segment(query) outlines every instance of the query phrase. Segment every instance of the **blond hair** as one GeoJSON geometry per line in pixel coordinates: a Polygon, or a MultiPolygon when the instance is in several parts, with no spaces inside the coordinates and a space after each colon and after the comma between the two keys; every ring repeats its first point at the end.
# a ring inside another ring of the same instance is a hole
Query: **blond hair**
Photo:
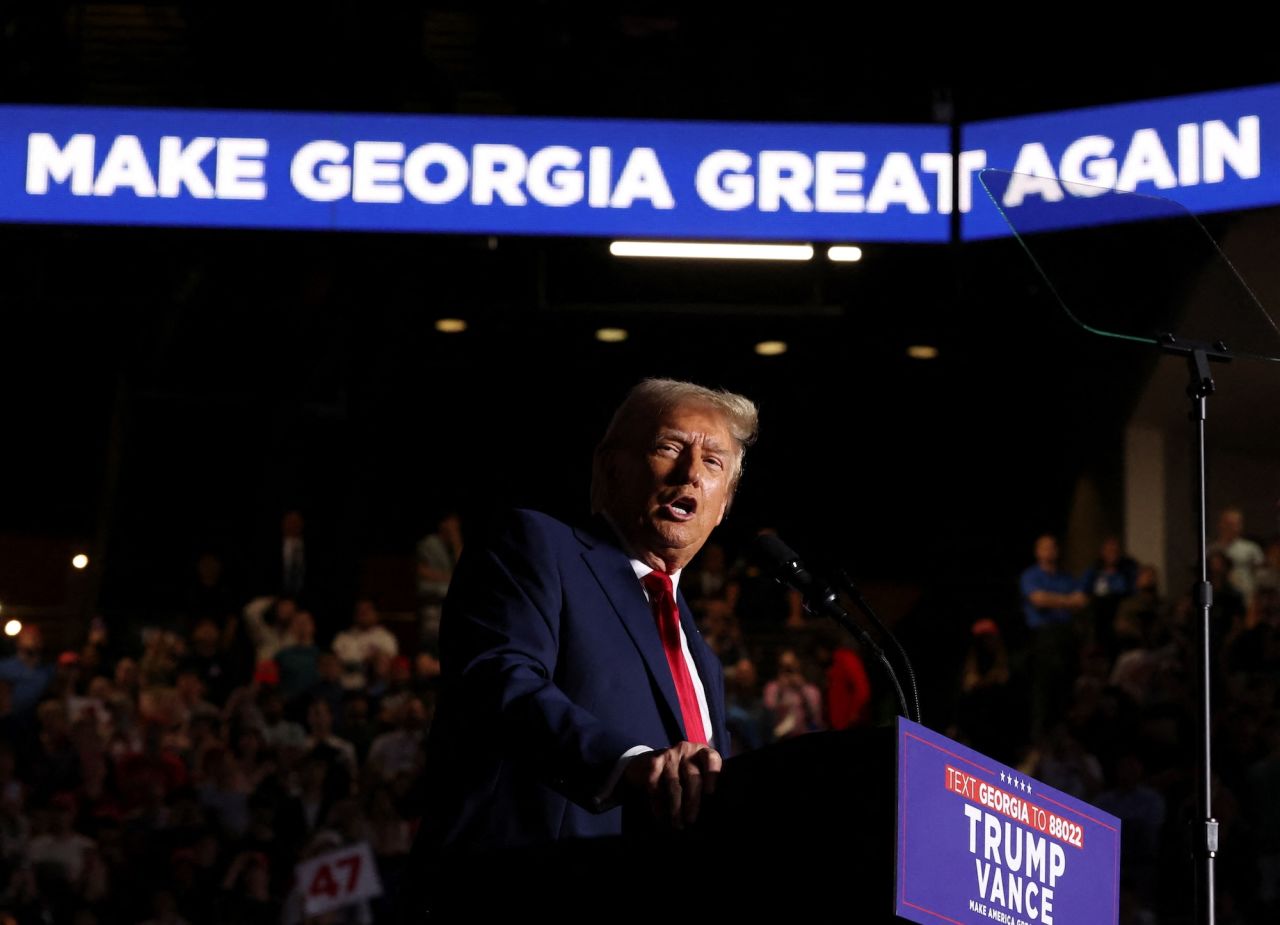
{"type": "Polygon", "coordinates": [[[756,440],[758,425],[758,410],[750,399],[727,390],[709,388],[690,382],[668,379],[649,378],[633,387],[614,414],[601,441],[595,449],[591,487],[591,506],[594,514],[605,509],[612,487],[608,462],[610,456],[627,445],[632,436],[641,425],[654,423],[673,408],[692,405],[709,408],[723,418],[736,445],[730,487],[731,494],[735,491],[742,475],[745,450],[756,440]]]}

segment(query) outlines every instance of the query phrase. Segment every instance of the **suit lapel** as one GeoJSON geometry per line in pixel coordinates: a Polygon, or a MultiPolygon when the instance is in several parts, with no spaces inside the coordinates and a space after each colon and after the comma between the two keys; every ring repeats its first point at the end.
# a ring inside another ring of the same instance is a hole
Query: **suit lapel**
{"type": "Polygon", "coordinates": [[[656,688],[660,691],[670,721],[683,737],[683,724],[674,684],[649,602],[625,552],[612,543],[600,538],[611,528],[601,523],[599,534],[580,529],[574,532],[587,547],[582,556],[641,655],[656,688]]]}

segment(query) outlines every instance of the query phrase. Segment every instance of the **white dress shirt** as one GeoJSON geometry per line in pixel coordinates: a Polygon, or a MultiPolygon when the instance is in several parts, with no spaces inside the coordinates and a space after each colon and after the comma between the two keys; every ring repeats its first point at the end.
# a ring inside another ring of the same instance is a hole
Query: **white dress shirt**
{"type": "MultiPolygon", "coordinates": [[[[703,725],[709,745],[716,746],[704,685],[690,651],[687,637],[684,630],[683,621],[678,621],[682,654],[695,690],[703,725]]],[[[649,745],[636,745],[624,752],[619,759],[596,800],[597,808],[607,808],[616,802],[616,788],[631,759],[638,755],[655,750],[649,745]]],[[[639,559],[631,558],[630,563],[648,600],[649,594],[642,581],[653,569],[639,559]]],[[[677,592],[681,569],[671,574],[673,597],[677,592]]]]}

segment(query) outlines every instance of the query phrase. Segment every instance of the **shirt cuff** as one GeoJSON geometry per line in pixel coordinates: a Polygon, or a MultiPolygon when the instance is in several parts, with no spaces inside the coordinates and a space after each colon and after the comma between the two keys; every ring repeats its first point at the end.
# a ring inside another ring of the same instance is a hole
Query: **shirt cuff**
{"type": "Polygon", "coordinates": [[[616,791],[621,779],[632,759],[638,755],[654,751],[652,747],[644,745],[636,745],[624,752],[617,761],[604,785],[593,799],[593,808],[599,813],[613,808],[620,803],[616,791]]]}

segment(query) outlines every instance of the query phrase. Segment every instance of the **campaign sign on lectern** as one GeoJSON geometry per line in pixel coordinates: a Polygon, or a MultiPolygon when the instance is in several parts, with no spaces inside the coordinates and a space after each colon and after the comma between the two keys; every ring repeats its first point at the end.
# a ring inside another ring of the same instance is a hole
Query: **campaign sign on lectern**
{"type": "Polygon", "coordinates": [[[1117,918],[1119,888],[1120,820],[902,717],[898,721],[898,771],[895,911],[900,917],[925,925],[952,923],[959,925],[1115,925],[1117,918]]]}

